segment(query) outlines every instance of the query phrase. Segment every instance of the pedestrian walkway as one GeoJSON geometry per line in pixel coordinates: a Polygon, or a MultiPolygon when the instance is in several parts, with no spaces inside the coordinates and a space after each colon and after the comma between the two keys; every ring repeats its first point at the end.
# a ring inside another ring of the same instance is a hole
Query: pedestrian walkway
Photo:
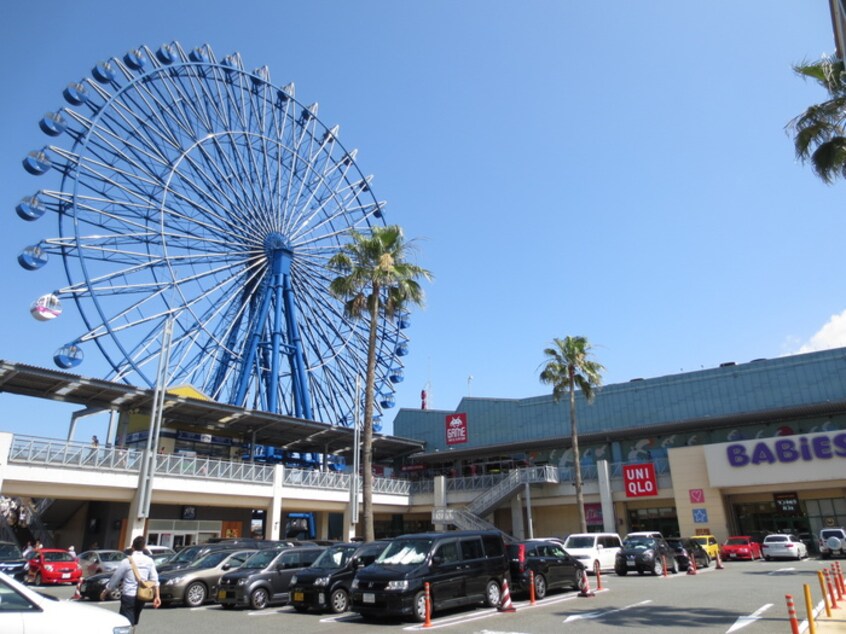
{"type": "MultiPolygon", "coordinates": [[[[831,617],[826,617],[824,610],[816,620],[816,630],[817,634],[837,634],[839,633],[846,634],[846,609],[841,608],[832,611],[831,617]]],[[[806,627],[805,632],[809,631],[806,627]]]]}

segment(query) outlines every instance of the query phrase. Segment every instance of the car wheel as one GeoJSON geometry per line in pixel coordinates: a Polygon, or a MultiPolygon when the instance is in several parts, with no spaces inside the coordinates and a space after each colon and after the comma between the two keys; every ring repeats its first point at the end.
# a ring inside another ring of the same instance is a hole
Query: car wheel
{"type": "Polygon", "coordinates": [[[585,592],[589,592],[589,588],[583,588],[586,577],[584,577],[581,570],[577,568],[574,573],[573,582],[573,589],[585,592]]]}
{"type": "Polygon", "coordinates": [[[413,616],[415,621],[420,622],[424,622],[426,618],[426,604],[425,593],[421,591],[415,595],[413,606],[413,616]]]}
{"type": "Polygon", "coordinates": [[[207,590],[205,585],[201,582],[197,581],[189,584],[184,593],[184,601],[187,607],[200,607],[205,603],[207,596],[207,590]]]}
{"type": "Polygon", "coordinates": [[[616,575],[621,576],[626,576],[627,572],[628,572],[626,568],[624,567],[615,567],[614,571],[616,575]]]}
{"type": "Polygon", "coordinates": [[[711,561],[710,556],[706,554],[705,557],[704,561],[703,568],[708,568],[710,565],[711,561]]]}
{"type": "Polygon", "coordinates": [[[651,571],[654,576],[659,576],[663,575],[664,569],[663,565],[660,559],[656,557],[654,561],[653,566],[651,571]]]}
{"type": "Polygon", "coordinates": [[[329,603],[330,611],[335,614],[346,612],[349,607],[349,597],[346,591],[342,588],[336,588],[331,594],[329,603]]]}
{"type": "Polygon", "coordinates": [[[547,591],[547,582],[543,574],[536,574],[534,577],[534,586],[535,598],[539,600],[545,598],[547,591]]]}
{"type": "Polygon", "coordinates": [[[675,574],[679,573],[679,566],[677,561],[674,556],[672,559],[672,568],[670,568],[670,573],[675,574]]]}
{"type": "Polygon", "coordinates": [[[485,605],[488,607],[498,607],[501,601],[501,585],[495,580],[489,580],[485,592],[485,605]]]}
{"type": "Polygon", "coordinates": [[[33,581],[34,585],[41,586],[43,581],[42,576],[40,573],[36,573],[33,581]]]}
{"type": "Polygon", "coordinates": [[[267,590],[263,588],[258,588],[250,594],[250,605],[253,609],[260,610],[266,608],[269,602],[269,594],[267,590]]]}

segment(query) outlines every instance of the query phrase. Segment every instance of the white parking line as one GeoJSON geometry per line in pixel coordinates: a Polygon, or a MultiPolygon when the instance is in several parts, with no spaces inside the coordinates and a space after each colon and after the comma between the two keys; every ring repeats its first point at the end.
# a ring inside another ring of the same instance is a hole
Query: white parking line
{"type": "MultiPolygon", "coordinates": [[[[415,625],[404,628],[405,631],[416,631],[424,629],[428,630],[443,627],[466,623],[491,617],[500,614],[513,614],[511,613],[500,612],[496,609],[491,608],[480,612],[476,612],[466,615],[459,615],[451,617],[446,617],[433,620],[431,626],[427,628],[423,625],[415,625]]],[[[547,606],[574,600],[580,598],[577,594],[572,593],[538,600],[532,606],[529,600],[512,603],[518,612],[525,610],[547,606]]],[[[596,592],[602,593],[607,591],[607,587],[596,592]]]]}
{"type": "Polygon", "coordinates": [[[760,619],[760,615],[774,605],[770,603],[764,605],[752,614],[747,616],[739,617],[732,626],[732,627],[727,630],[726,634],[736,631],[760,619]]]}
{"type": "Polygon", "coordinates": [[[568,616],[563,622],[564,624],[584,619],[593,619],[600,618],[607,615],[616,613],[651,603],[651,598],[637,603],[625,606],[621,608],[593,612],[589,612],[568,616]]]}

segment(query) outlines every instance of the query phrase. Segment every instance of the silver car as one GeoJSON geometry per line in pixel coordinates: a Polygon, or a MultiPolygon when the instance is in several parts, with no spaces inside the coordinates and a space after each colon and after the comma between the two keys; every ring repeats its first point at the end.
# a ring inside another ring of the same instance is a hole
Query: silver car
{"type": "Polygon", "coordinates": [[[766,560],[770,560],[774,558],[789,558],[799,560],[808,556],[807,546],[802,542],[798,536],[790,534],[772,534],[766,536],[762,544],[762,554],[766,560]]]}
{"type": "Polygon", "coordinates": [[[163,604],[181,603],[189,607],[198,607],[204,604],[212,595],[212,589],[218,584],[220,577],[228,571],[236,569],[257,550],[253,549],[240,549],[238,550],[216,550],[202,557],[185,568],[160,573],[159,578],[161,599],[163,604]]]}

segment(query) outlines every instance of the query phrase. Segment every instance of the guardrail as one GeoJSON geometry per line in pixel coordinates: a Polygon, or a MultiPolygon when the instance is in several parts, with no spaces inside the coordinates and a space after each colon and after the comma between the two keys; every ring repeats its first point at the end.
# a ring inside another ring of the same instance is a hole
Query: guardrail
{"type": "Polygon", "coordinates": [[[274,467],[250,462],[239,462],[211,459],[206,457],[188,456],[176,454],[156,454],[155,472],[156,476],[172,476],[192,478],[272,484],[274,476],[274,467]]]}
{"type": "Polygon", "coordinates": [[[35,464],[96,470],[100,471],[104,470],[120,472],[139,472],[141,464],[141,451],[104,447],[94,447],[89,444],[14,435],[9,454],[9,462],[20,464],[35,464]]]}
{"type": "MultiPolygon", "coordinates": [[[[315,470],[289,469],[285,468],[283,478],[283,485],[332,490],[350,490],[351,474],[332,472],[323,472],[315,470]]],[[[390,478],[373,477],[373,493],[410,495],[412,487],[412,483],[406,480],[390,478]]],[[[359,490],[363,483],[359,478],[359,490]]]]}

